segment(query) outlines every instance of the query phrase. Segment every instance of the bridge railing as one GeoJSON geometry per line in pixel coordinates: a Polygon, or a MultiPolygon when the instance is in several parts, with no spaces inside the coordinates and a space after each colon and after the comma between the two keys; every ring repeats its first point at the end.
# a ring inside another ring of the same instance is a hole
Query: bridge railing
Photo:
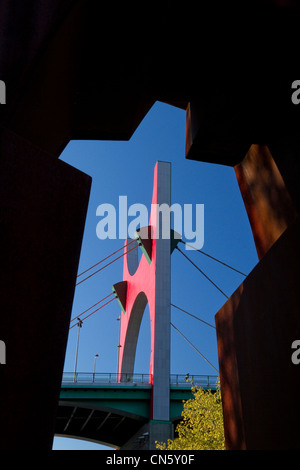
{"type": "MultiPolygon", "coordinates": [[[[131,385],[148,385],[152,383],[152,378],[150,374],[108,373],[78,372],[63,372],[62,384],[96,384],[94,385],[116,384],[121,383],[122,385],[126,384],[131,385]]],[[[196,386],[206,388],[216,388],[217,386],[218,376],[206,375],[174,374],[170,374],[170,386],[188,386],[186,387],[196,386]]]]}
{"type": "Polygon", "coordinates": [[[124,385],[125,384],[150,385],[148,384],[152,382],[150,374],[143,374],[109,373],[104,373],[82,372],[64,372],[62,379],[62,384],[72,384],[76,383],[81,384],[116,384],[120,383],[124,385]]]}
{"type": "Polygon", "coordinates": [[[170,386],[183,386],[185,385],[190,387],[195,386],[206,388],[213,388],[213,389],[217,388],[218,382],[219,377],[214,375],[192,375],[188,374],[184,375],[178,374],[170,374],[170,386]]]}

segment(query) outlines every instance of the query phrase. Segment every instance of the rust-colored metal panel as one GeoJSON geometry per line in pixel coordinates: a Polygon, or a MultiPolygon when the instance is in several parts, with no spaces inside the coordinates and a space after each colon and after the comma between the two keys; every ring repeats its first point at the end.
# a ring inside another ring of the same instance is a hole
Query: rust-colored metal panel
{"type": "Polygon", "coordinates": [[[299,436],[300,408],[299,401],[296,397],[300,386],[300,365],[296,365],[291,361],[293,341],[300,338],[300,324],[299,307],[300,303],[299,272],[300,250],[299,246],[300,222],[298,218],[278,239],[241,285],[216,315],[216,323],[221,387],[223,402],[226,443],[227,449],[300,449],[299,436]]]}
{"type": "Polygon", "coordinates": [[[1,428],[0,449],[51,450],[68,334],[79,259],[90,189],[91,178],[78,170],[36,148],[18,136],[2,129],[0,136],[0,212],[1,234],[0,257],[1,261],[0,280],[0,338],[6,344],[6,364],[0,365],[0,418],[1,428]]]}
{"type": "Polygon", "coordinates": [[[297,217],[297,211],[276,164],[267,145],[256,145],[252,144],[250,148],[242,162],[234,167],[237,179],[251,226],[259,258],[261,258],[286,229],[297,217]]]}

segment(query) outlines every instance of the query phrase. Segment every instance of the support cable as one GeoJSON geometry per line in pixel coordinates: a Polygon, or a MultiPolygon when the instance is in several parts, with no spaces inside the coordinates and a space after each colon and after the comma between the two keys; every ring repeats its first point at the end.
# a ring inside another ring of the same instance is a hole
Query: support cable
{"type": "Polygon", "coordinates": [[[179,307],[171,303],[170,305],[179,310],[189,315],[194,318],[211,327],[212,328],[216,329],[216,327],[209,323],[194,315],[179,307]]]}
{"type": "Polygon", "coordinates": [[[219,372],[210,362],[193,344],[183,335],[183,333],[170,322],[171,326],[189,343],[203,359],[219,374],[219,372]]]}
{"type": "MultiPolygon", "coordinates": [[[[115,296],[114,298],[110,300],[98,308],[88,315],[82,319],[79,319],[79,321],[83,322],[84,320],[92,315],[110,303],[115,300],[115,296]]],[[[74,325],[69,328],[69,330],[73,328],[73,327],[77,325],[77,323],[74,324],[74,325]]]]}
{"type": "Polygon", "coordinates": [[[95,303],[95,304],[88,308],[72,319],[71,320],[70,322],[72,322],[91,309],[97,305],[111,296],[115,294],[113,292],[111,293],[102,299],[95,303]]]}
{"type": "Polygon", "coordinates": [[[110,265],[119,259],[124,256],[128,253],[138,248],[138,245],[133,248],[132,248],[116,258],[110,262],[108,263],[104,266],[88,276],[76,284],[76,286],[77,286],[93,276],[104,269],[108,266],[110,265]]]}
{"type": "Polygon", "coordinates": [[[201,250],[197,249],[190,244],[182,240],[180,240],[178,241],[190,247],[196,251],[206,256],[223,265],[244,276],[245,277],[247,277],[248,276],[244,273],[231,266],[220,260],[212,256],[201,250]]]}
{"type": "Polygon", "coordinates": [[[205,278],[214,285],[214,287],[218,289],[220,293],[228,299],[229,297],[213,282],[198,266],[184,253],[178,248],[178,246],[175,248],[192,264],[193,264],[205,278]]]}
{"type": "Polygon", "coordinates": [[[137,240],[133,240],[131,241],[117,250],[106,257],[95,264],[84,271],[77,275],[77,278],[84,274],[98,265],[105,261],[112,256],[120,251],[124,248],[132,244],[132,243],[137,240]]]}

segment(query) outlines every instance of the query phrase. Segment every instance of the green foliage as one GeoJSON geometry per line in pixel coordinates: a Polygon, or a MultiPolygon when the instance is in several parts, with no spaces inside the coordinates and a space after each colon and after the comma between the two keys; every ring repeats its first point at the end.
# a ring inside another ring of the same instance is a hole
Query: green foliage
{"type": "Polygon", "coordinates": [[[178,437],[173,440],[169,439],[167,443],[156,443],[157,449],[164,450],[225,450],[225,445],[221,396],[220,388],[214,393],[209,390],[198,389],[194,387],[192,390],[194,398],[184,401],[184,408],[182,414],[183,419],[178,425],[176,429],[178,437]]]}

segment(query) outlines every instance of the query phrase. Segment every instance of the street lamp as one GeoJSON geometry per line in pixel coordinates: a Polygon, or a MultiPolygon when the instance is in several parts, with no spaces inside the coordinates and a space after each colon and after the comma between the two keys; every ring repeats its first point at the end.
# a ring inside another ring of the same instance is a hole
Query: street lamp
{"type": "Polygon", "coordinates": [[[93,381],[94,383],[95,376],[96,362],[97,357],[99,357],[99,355],[97,354],[95,354],[94,359],[94,364],[93,377],[93,381]]]}
{"type": "Polygon", "coordinates": [[[77,340],[76,353],[75,358],[74,375],[74,383],[76,380],[76,374],[77,366],[78,352],[79,340],[80,328],[82,327],[83,323],[83,322],[79,317],[78,320],[78,324],[77,322],[78,330],[77,340]]]}

